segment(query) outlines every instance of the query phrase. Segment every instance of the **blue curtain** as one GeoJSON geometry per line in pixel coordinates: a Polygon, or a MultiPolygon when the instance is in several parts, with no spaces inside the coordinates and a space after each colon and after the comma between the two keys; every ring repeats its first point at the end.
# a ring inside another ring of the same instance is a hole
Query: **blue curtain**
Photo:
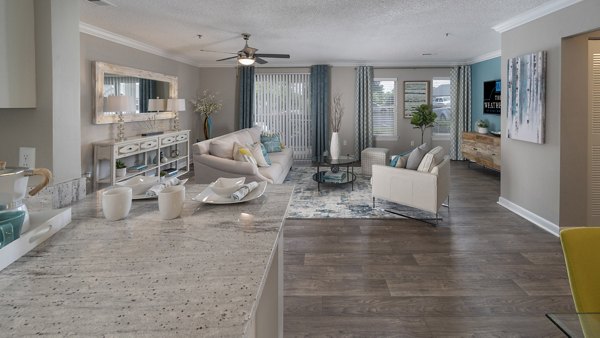
{"type": "Polygon", "coordinates": [[[462,143],[462,133],[471,130],[471,69],[469,65],[463,66],[456,66],[450,71],[451,85],[451,99],[452,121],[450,131],[450,156],[452,160],[463,160],[461,149],[462,143]]]}
{"type": "Polygon", "coordinates": [[[329,144],[329,125],[330,73],[330,69],[328,65],[315,65],[311,67],[310,79],[311,101],[311,123],[312,161],[323,161],[323,153],[328,150],[329,144]]]}
{"type": "MultiPolygon", "coordinates": [[[[139,87],[140,92],[139,95],[139,112],[148,112],[148,100],[155,98],[156,92],[156,81],[154,80],[144,79],[140,78],[139,87]]],[[[165,99],[164,97],[161,99],[165,99]]]]}
{"type": "Polygon", "coordinates": [[[359,66],[356,70],[356,106],[355,135],[355,157],[360,160],[361,151],[365,149],[373,146],[373,122],[372,99],[373,71],[373,66],[359,66]]]}
{"type": "Polygon", "coordinates": [[[255,66],[240,66],[238,69],[238,80],[239,102],[239,129],[249,128],[253,126],[254,95],[255,73],[255,66]]]}

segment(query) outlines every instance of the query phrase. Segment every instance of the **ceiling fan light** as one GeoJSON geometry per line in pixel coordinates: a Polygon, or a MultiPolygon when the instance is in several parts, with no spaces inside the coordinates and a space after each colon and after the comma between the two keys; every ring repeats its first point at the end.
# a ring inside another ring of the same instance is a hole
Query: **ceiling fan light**
{"type": "Polygon", "coordinates": [[[249,66],[255,63],[255,58],[241,57],[239,57],[238,60],[239,63],[245,66],[249,66]]]}

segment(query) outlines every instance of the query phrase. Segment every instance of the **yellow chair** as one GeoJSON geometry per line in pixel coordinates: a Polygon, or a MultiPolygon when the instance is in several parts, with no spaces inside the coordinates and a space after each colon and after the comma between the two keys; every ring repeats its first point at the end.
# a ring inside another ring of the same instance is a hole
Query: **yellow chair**
{"type": "MultiPolygon", "coordinates": [[[[577,313],[600,313],[600,227],[578,227],[561,230],[560,234],[560,238],[565,258],[568,275],[572,294],[577,313]]],[[[597,315],[581,315],[579,319],[585,337],[598,337],[600,334],[600,321],[597,315]]]]}

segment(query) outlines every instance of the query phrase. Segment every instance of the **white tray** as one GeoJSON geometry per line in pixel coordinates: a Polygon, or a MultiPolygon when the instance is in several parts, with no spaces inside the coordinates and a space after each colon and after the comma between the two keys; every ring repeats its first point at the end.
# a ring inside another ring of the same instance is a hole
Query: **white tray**
{"type": "MultiPolygon", "coordinates": [[[[139,195],[134,195],[132,196],[132,200],[137,200],[152,199],[156,199],[159,197],[157,196],[148,196],[145,194],[141,194],[139,195]]],[[[182,179],[178,185],[183,185],[188,181],[187,177],[186,179],[182,179]]]]}
{"type": "Polygon", "coordinates": [[[208,187],[199,194],[192,199],[192,200],[204,203],[211,204],[228,204],[241,203],[253,200],[262,196],[265,191],[267,186],[267,181],[262,181],[264,182],[259,182],[258,186],[241,200],[235,200],[232,198],[223,197],[215,193],[208,187]]]}

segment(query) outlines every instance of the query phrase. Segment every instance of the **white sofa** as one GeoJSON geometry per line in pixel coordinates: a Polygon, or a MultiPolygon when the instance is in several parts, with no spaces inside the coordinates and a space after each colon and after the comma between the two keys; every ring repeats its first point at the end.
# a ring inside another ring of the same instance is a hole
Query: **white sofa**
{"type": "Polygon", "coordinates": [[[450,165],[450,159],[446,155],[441,162],[433,167],[427,172],[387,166],[377,165],[372,165],[372,193],[373,199],[378,198],[427,211],[436,214],[449,195],[450,165]]]}
{"type": "Polygon", "coordinates": [[[233,151],[234,141],[244,145],[260,142],[261,127],[257,126],[256,127],[244,129],[211,139],[199,142],[192,145],[192,149],[195,178],[196,183],[209,183],[214,181],[220,177],[246,177],[246,182],[255,181],[266,181],[270,183],[278,184],[282,183],[292,166],[293,162],[293,151],[289,148],[285,148],[280,152],[268,153],[272,163],[269,167],[258,167],[252,163],[236,161],[233,158],[233,151]]]}

